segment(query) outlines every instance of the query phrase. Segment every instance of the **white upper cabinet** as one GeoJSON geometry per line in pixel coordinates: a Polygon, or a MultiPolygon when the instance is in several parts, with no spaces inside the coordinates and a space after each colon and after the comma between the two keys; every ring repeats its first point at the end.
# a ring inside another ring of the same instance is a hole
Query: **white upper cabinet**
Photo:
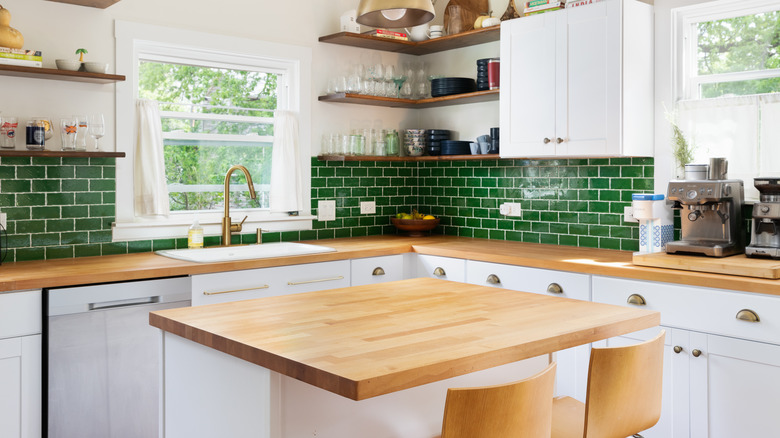
{"type": "Polygon", "coordinates": [[[633,0],[606,0],[590,5],[506,21],[501,24],[502,91],[500,97],[501,157],[608,156],[653,156],[653,41],[652,6],[633,0]]]}

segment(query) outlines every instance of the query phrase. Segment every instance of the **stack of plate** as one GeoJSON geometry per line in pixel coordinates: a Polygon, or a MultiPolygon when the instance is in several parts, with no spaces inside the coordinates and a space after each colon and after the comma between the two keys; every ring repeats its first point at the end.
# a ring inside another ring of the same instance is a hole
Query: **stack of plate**
{"type": "Polygon", "coordinates": [[[441,140],[441,155],[470,155],[471,153],[470,146],[468,141],[441,140]]]}
{"type": "Polygon", "coordinates": [[[489,90],[488,71],[488,63],[490,60],[490,58],[486,58],[482,59],[479,59],[476,61],[477,65],[477,83],[476,83],[478,91],[489,90]]]}
{"type": "Polygon", "coordinates": [[[440,78],[432,80],[431,89],[431,95],[434,97],[438,97],[472,92],[476,91],[476,82],[470,78],[464,78],[453,77],[449,78],[440,78]]]}
{"type": "Polygon", "coordinates": [[[430,129],[425,131],[425,137],[426,151],[428,155],[432,156],[436,156],[441,154],[441,141],[449,140],[450,136],[450,130],[434,129],[430,129]]]}
{"type": "Polygon", "coordinates": [[[425,134],[426,130],[422,129],[406,129],[404,132],[404,147],[408,156],[421,156],[425,149],[425,134]]]}

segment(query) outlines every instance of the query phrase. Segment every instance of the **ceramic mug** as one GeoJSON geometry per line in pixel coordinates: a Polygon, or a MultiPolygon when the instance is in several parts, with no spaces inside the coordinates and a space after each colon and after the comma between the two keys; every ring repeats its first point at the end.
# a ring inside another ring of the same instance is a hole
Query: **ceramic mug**
{"type": "Polygon", "coordinates": [[[431,39],[438,38],[443,36],[443,30],[444,26],[442,25],[434,25],[430,26],[430,31],[429,36],[431,39]]]}

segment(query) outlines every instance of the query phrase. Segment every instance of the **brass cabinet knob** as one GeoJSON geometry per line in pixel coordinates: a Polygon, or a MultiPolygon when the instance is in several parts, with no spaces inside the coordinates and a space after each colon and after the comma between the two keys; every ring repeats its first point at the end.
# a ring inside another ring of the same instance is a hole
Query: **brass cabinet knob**
{"type": "Polygon", "coordinates": [[[695,348],[692,352],[692,354],[694,357],[698,357],[703,353],[700,350],[696,349],[695,348]]]}
{"type": "Polygon", "coordinates": [[[673,349],[674,353],[678,354],[682,352],[683,350],[684,349],[680,346],[674,346],[673,349]]]}
{"type": "Polygon", "coordinates": [[[759,317],[755,311],[748,309],[741,309],[736,315],[736,319],[743,321],[755,323],[760,321],[759,317]]]}
{"type": "Polygon", "coordinates": [[[546,136],[543,140],[544,145],[545,144],[549,144],[552,140],[550,138],[546,138],[546,136]]]}
{"type": "Polygon", "coordinates": [[[552,283],[550,284],[549,284],[546,290],[548,293],[561,294],[564,292],[562,287],[558,284],[556,283],[552,283]]]}
{"type": "Polygon", "coordinates": [[[385,275],[385,272],[382,267],[377,267],[372,271],[372,275],[374,276],[378,276],[385,275]]]}
{"type": "Polygon", "coordinates": [[[444,269],[440,267],[438,267],[434,269],[433,274],[434,275],[439,277],[446,276],[446,273],[444,269]]]}
{"type": "Polygon", "coordinates": [[[564,141],[565,140],[559,137],[557,139],[556,137],[556,142],[559,144],[563,143],[564,141]]]}
{"type": "Polygon", "coordinates": [[[494,274],[489,274],[486,280],[486,282],[489,284],[500,284],[501,282],[500,278],[494,274]]]}
{"type": "Polygon", "coordinates": [[[627,302],[629,304],[642,306],[647,304],[646,301],[643,296],[642,296],[638,294],[632,294],[628,297],[627,302]]]}

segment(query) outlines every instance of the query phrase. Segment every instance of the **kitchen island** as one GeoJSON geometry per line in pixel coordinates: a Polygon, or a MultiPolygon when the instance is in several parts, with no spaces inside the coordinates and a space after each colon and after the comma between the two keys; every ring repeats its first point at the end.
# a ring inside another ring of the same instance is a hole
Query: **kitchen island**
{"type": "Polygon", "coordinates": [[[439,433],[446,387],[492,384],[521,379],[544,367],[549,353],[659,325],[660,313],[650,311],[526,293],[508,293],[499,289],[420,277],[396,282],[153,312],[149,323],[163,331],[164,368],[163,377],[163,425],[165,437],[229,436],[234,437],[430,437],[439,433]]]}

